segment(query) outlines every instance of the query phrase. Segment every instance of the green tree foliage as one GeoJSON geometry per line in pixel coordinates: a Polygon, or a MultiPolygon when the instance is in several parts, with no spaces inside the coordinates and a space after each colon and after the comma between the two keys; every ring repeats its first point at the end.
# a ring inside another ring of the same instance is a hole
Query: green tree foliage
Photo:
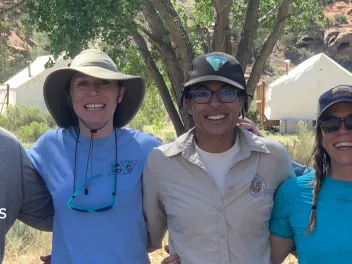
{"type": "Polygon", "coordinates": [[[115,60],[118,62],[119,68],[121,71],[129,74],[141,76],[145,82],[146,90],[145,99],[142,105],[141,109],[136,116],[129,125],[132,127],[143,131],[145,126],[152,126],[155,131],[157,131],[161,129],[165,126],[166,114],[165,110],[163,106],[163,102],[159,94],[156,86],[150,74],[146,68],[140,55],[136,51],[136,47],[130,47],[121,57],[121,55],[115,60]]]}
{"type": "Polygon", "coordinates": [[[132,1],[126,0],[53,0],[45,1],[27,0],[22,2],[24,9],[31,19],[31,23],[39,25],[37,30],[47,32],[51,43],[51,51],[58,56],[61,52],[66,51],[68,56],[74,56],[93,42],[104,42],[113,46],[117,44],[120,45],[129,45],[129,30],[134,27],[133,19],[136,15],[143,7],[143,0],[137,0],[132,1]]]}
{"type": "MultiPolygon", "coordinates": [[[[50,49],[56,56],[64,51],[70,56],[74,56],[81,50],[90,46],[105,46],[116,47],[113,51],[121,56],[123,50],[130,52],[129,48],[130,44],[136,45],[145,64],[155,83],[150,82],[149,87],[157,87],[165,106],[179,134],[192,125],[185,109],[180,109],[180,116],[170,115],[176,111],[175,104],[169,101],[170,96],[175,101],[180,100],[182,85],[190,66],[191,61],[196,55],[213,50],[221,50],[241,57],[240,62],[245,68],[249,60],[254,63],[252,72],[248,82],[249,93],[253,94],[257,83],[264,68],[267,59],[283,32],[288,31],[298,32],[302,30],[307,30],[314,25],[319,25],[322,18],[322,1],[314,0],[194,0],[196,2],[169,0],[24,0],[22,4],[32,23],[37,24],[40,31],[48,32],[51,45],[50,49]],[[237,53],[232,47],[234,42],[241,40],[237,53]],[[181,116],[183,124],[177,122],[181,116]],[[252,10],[249,6],[256,7],[252,10]]],[[[138,70],[137,74],[142,75],[143,69],[125,65],[121,69],[128,71],[138,70]]]]}

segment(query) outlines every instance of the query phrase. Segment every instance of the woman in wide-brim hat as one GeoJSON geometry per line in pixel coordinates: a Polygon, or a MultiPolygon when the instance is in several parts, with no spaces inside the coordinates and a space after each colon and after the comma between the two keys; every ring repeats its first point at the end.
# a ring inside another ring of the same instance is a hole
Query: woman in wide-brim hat
{"type": "Polygon", "coordinates": [[[135,115],[139,109],[143,100],[145,89],[143,81],[140,77],[123,74],[118,71],[116,65],[108,55],[98,50],[88,49],[76,56],[69,67],[54,71],[47,78],[44,85],[44,98],[48,109],[58,125],[57,131],[49,131],[42,135],[29,154],[35,167],[44,179],[52,195],[55,207],[52,260],[52,264],[61,263],[121,263],[132,264],[149,263],[147,251],[147,232],[142,210],[142,200],[141,177],[146,158],[151,149],[161,144],[155,137],[132,130],[123,128],[135,115]]]}

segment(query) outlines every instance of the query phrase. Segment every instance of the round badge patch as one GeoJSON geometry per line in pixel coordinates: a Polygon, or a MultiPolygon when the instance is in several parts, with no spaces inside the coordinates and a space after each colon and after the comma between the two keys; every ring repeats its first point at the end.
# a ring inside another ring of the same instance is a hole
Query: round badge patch
{"type": "Polygon", "coordinates": [[[264,193],[266,185],[265,184],[264,180],[260,177],[256,175],[253,179],[249,188],[249,190],[250,194],[257,197],[258,196],[262,195],[264,193]]]}

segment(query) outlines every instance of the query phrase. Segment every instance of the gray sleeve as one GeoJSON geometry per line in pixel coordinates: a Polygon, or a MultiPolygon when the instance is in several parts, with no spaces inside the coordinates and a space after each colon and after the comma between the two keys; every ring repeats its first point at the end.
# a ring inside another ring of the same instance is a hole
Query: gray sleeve
{"type": "Polygon", "coordinates": [[[43,179],[39,176],[37,172],[32,165],[28,156],[24,149],[20,144],[21,162],[22,190],[22,204],[20,212],[18,219],[27,224],[37,229],[45,231],[52,231],[54,213],[54,209],[53,205],[52,198],[47,188],[43,179]]]}

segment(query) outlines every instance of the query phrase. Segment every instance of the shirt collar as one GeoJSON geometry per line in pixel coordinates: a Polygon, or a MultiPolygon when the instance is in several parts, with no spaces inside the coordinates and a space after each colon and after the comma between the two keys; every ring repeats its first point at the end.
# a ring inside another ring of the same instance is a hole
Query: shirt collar
{"type": "MultiPolygon", "coordinates": [[[[239,144],[240,151],[238,156],[236,159],[237,161],[243,159],[248,158],[252,152],[270,153],[266,145],[261,137],[259,137],[245,129],[239,128],[241,127],[236,127],[238,135],[237,139],[239,144]]],[[[192,161],[196,157],[197,157],[194,142],[195,133],[195,129],[193,128],[190,130],[176,139],[176,140],[167,147],[164,153],[167,158],[169,158],[181,154],[186,159],[192,161]]]]}

